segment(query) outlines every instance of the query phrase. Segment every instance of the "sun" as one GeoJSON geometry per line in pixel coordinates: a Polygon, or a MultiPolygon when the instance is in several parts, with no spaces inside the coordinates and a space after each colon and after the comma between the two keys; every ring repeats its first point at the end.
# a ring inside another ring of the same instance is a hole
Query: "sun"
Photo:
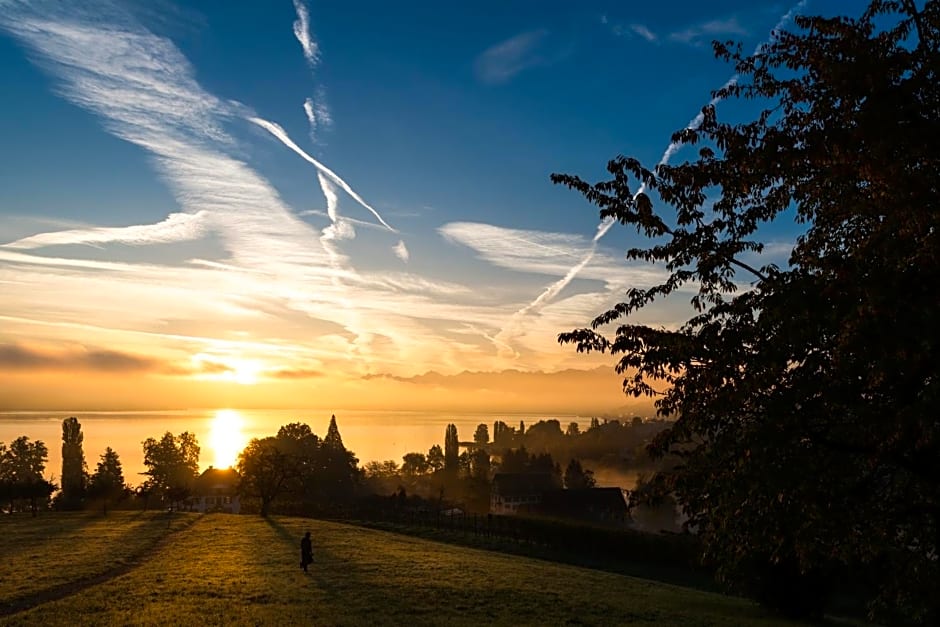
{"type": "Polygon", "coordinates": [[[242,432],[243,420],[241,415],[236,411],[229,409],[223,409],[216,412],[211,425],[209,437],[209,444],[214,454],[214,460],[213,467],[218,468],[227,468],[233,466],[237,460],[238,455],[246,445],[246,438],[242,432]]]}
{"type": "Polygon", "coordinates": [[[252,385],[258,382],[259,377],[262,367],[258,362],[247,360],[233,360],[231,364],[232,368],[231,373],[231,379],[235,382],[242,385],[252,385]]]}

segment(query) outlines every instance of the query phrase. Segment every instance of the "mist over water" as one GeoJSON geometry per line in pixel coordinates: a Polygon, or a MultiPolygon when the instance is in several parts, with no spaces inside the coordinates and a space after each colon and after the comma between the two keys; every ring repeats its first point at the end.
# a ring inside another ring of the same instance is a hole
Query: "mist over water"
{"type": "MultiPolygon", "coordinates": [[[[443,445],[446,424],[456,424],[460,441],[470,441],[478,424],[486,423],[492,436],[493,422],[499,419],[516,428],[522,419],[528,427],[539,420],[556,418],[564,425],[574,421],[584,430],[589,426],[591,416],[499,413],[459,414],[432,412],[332,410],[265,410],[208,409],[154,412],[0,412],[0,441],[5,443],[24,435],[33,440],[42,440],[49,450],[45,476],[58,478],[61,473],[62,420],[73,415],[80,421],[84,437],[83,448],[89,471],[93,472],[101,454],[109,446],[119,454],[127,482],[136,485],[141,482],[141,473],[145,470],[141,443],[149,437],[158,438],[167,431],[178,434],[184,431],[195,432],[201,448],[200,469],[212,466],[217,456],[211,445],[219,432],[217,416],[220,412],[238,415],[238,433],[227,439],[228,445],[239,435],[245,445],[250,439],[275,435],[280,426],[293,422],[307,423],[320,438],[325,435],[331,414],[335,414],[345,446],[356,454],[361,466],[370,461],[394,460],[400,464],[404,454],[411,452],[426,453],[432,445],[443,445]]],[[[599,486],[632,487],[636,479],[599,469],[596,474],[599,486]]]]}

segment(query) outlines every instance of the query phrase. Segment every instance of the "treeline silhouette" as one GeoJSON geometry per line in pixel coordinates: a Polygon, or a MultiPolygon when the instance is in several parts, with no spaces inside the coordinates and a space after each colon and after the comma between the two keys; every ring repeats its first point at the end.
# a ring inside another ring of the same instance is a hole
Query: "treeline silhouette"
{"type": "MultiPolygon", "coordinates": [[[[433,445],[427,453],[405,453],[400,464],[392,460],[370,462],[360,469],[356,456],[344,444],[334,415],[322,439],[306,424],[299,422],[284,425],[272,436],[252,439],[238,457],[238,494],[246,512],[312,515],[348,510],[356,500],[374,495],[408,493],[437,500],[439,507],[458,507],[465,512],[488,513],[491,481],[496,473],[546,473],[552,475],[555,487],[586,488],[594,485],[593,472],[570,455],[581,452],[588,459],[616,460],[623,467],[635,467],[632,452],[645,446],[665,425],[661,421],[645,422],[638,418],[628,421],[594,419],[583,433],[574,422],[563,433],[557,420],[549,419],[513,428],[502,421],[494,422],[494,439],[490,442],[487,425],[478,426],[472,442],[461,442],[455,424],[446,425],[442,445],[433,445]]],[[[62,421],[62,469],[59,486],[43,477],[49,450],[42,441],[32,442],[24,435],[7,446],[0,442],[0,502],[5,512],[100,508],[105,514],[110,508],[150,508],[187,509],[199,472],[200,445],[195,434],[188,432],[146,438],[142,443],[144,478],[136,487],[126,481],[119,454],[109,447],[101,454],[94,470],[90,472],[84,455],[82,426],[76,417],[69,417],[62,421]]]]}

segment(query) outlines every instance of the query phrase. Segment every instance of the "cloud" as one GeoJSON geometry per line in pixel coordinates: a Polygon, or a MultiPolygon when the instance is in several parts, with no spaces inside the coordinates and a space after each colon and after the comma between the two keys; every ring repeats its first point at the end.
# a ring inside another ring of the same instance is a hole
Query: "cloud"
{"type": "Polygon", "coordinates": [[[145,357],[104,349],[89,349],[82,346],[64,350],[54,351],[36,349],[17,344],[0,345],[0,369],[11,371],[86,371],[109,372],[142,372],[163,370],[164,366],[160,361],[145,357]]]}
{"type": "Polygon", "coordinates": [[[630,31],[650,42],[656,42],[658,38],[656,34],[652,32],[649,28],[642,24],[633,23],[628,25],[630,31]]]}
{"type": "Polygon", "coordinates": [[[107,243],[119,243],[133,245],[144,245],[193,240],[200,238],[207,232],[207,212],[201,211],[194,214],[178,213],[171,214],[163,221],[150,225],[139,225],[124,227],[97,227],[82,229],[75,229],[37,234],[6,244],[7,248],[29,249],[57,245],[80,244],[93,245],[107,243]]]}
{"type": "Polygon", "coordinates": [[[548,35],[548,31],[544,29],[539,29],[518,34],[487,49],[478,56],[474,65],[477,78],[484,83],[493,84],[505,83],[524,70],[547,63],[545,58],[540,54],[539,50],[548,35]]]}
{"type": "Polygon", "coordinates": [[[325,103],[325,93],[323,89],[319,87],[316,98],[310,97],[306,98],[303,104],[303,107],[308,123],[310,139],[315,143],[319,142],[319,133],[321,129],[329,128],[332,124],[332,117],[328,108],[325,103]]]}
{"type": "Polygon", "coordinates": [[[735,16],[727,18],[710,20],[694,25],[682,30],[670,33],[668,37],[672,41],[693,45],[699,45],[706,43],[712,39],[725,36],[747,36],[749,32],[738,20],[735,16]]]}
{"type": "Polygon", "coordinates": [[[638,23],[628,23],[630,24],[617,23],[611,24],[608,19],[604,16],[601,23],[608,27],[613,34],[618,37],[626,36],[627,37],[639,37],[651,43],[658,43],[658,36],[649,28],[645,25],[638,23]]]}
{"type": "Polygon", "coordinates": [[[308,369],[278,369],[276,370],[270,370],[263,372],[264,376],[277,379],[291,380],[317,378],[324,376],[324,374],[320,371],[308,369]]]}
{"type": "Polygon", "coordinates": [[[407,263],[410,258],[410,253],[403,240],[400,240],[397,245],[394,246],[393,249],[394,254],[402,261],[407,263]]]}
{"type": "Polygon", "coordinates": [[[293,32],[296,38],[302,47],[304,56],[308,63],[313,67],[319,62],[319,49],[318,45],[312,38],[310,34],[309,12],[305,4],[300,0],[294,0],[293,3],[297,14],[297,18],[293,24],[293,32]]]}
{"type": "Polygon", "coordinates": [[[543,368],[582,361],[553,342],[556,334],[607,298],[614,283],[603,278],[605,263],[623,270],[624,264],[599,251],[582,276],[603,281],[603,287],[582,284],[579,295],[557,300],[519,337],[533,348],[509,363],[494,351],[496,335],[521,304],[501,284],[505,269],[558,279],[592,246],[588,237],[506,229],[484,225],[445,228],[441,234],[470,247],[490,265],[482,275],[450,276],[445,265],[422,274],[376,267],[376,260],[387,260],[388,247],[410,256],[419,252],[386,239],[390,226],[381,219],[360,230],[360,222],[343,215],[341,188],[359,203],[363,199],[333,171],[301,150],[278,125],[257,117],[247,106],[217,98],[196,82],[194,69],[171,41],[144,30],[119,4],[48,3],[40,5],[17,4],[0,13],[0,27],[11,34],[49,76],[56,93],[96,116],[108,132],[144,150],[177,202],[155,223],[113,227],[58,225],[41,227],[60,231],[32,235],[34,227],[17,233],[18,249],[0,246],[0,281],[4,286],[0,344],[29,337],[62,347],[75,341],[109,347],[132,346],[137,353],[153,356],[153,372],[173,375],[230,374],[229,361],[276,363],[281,370],[307,370],[310,363],[331,377],[380,370],[403,374],[435,368],[443,372],[514,365],[543,368]],[[301,219],[250,163],[255,136],[237,140],[230,132],[248,118],[316,167],[328,223],[317,226],[301,219]],[[140,261],[144,251],[106,250],[108,257],[88,259],[34,255],[30,249],[56,244],[102,245],[112,242],[137,246],[199,237],[200,246],[148,252],[147,263],[140,261]],[[203,372],[188,360],[199,353],[223,356],[201,367],[219,372],[203,372]]]}
{"type": "MultiPolygon", "coordinates": [[[[580,264],[592,249],[592,242],[581,235],[525,229],[513,229],[484,223],[454,222],[443,225],[438,230],[445,239],[461,245],[467,246],[476,251],[479,257],[496,266],[520,272],[562,277],[567,275],[572,267],[580,264]]],[[[606,280],[611,276],[630,271],[630,267],[606,254],[596,256],[595,262],[585,275],[589,279],[606,280]]],[[[660,278],[658,273],[652,276],[660,278]]]]}

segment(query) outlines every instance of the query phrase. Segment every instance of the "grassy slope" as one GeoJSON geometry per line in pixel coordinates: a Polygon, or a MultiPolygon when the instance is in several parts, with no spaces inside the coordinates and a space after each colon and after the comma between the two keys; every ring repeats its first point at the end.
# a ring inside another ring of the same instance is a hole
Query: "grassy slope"
{"type": "MultiPolygon", "coordinates": [[[[53,581],[99,575],[93,586],[75,586],[74,593],[0,619],[0,624],[325,624],[332,625],[393,624],[617,624],[702,625],[781,624],[745,601],[623,576],[526,558],[498,554],[350,526],[303,519],[210,515],[196,519],[178,516],[181,529],[141,558],[135,568],[119,568],[111,579],[99,576],[106,569],[90,567],[92,553],[105,550],[94,534],[112,534],[132,545],[143,536],[132,515],[75,525],[79,518],[40,517],[46,531],[27,548],[8,557],[7,533],[0,533],[0,561],[5,562],[0,590],[0,605],[21,593],[24,584],[34,592],[51,581],[9,584],[9,573],[41,574],[30,556],[47,554],[66,537],[85,537],[100,548],[58,563],[53,581]],[[307,576],[298,566],[298,540],[306,528],[313,533],[316,560],[307,576]]],[[[0,522],[0,530],[14,529],[21,536],[29,518],[19,523],[0,522]]],[[[149,541],[132,547],[138,553],[152,544],[158,528],[143,526],[154,532],[149,541]]]]}

